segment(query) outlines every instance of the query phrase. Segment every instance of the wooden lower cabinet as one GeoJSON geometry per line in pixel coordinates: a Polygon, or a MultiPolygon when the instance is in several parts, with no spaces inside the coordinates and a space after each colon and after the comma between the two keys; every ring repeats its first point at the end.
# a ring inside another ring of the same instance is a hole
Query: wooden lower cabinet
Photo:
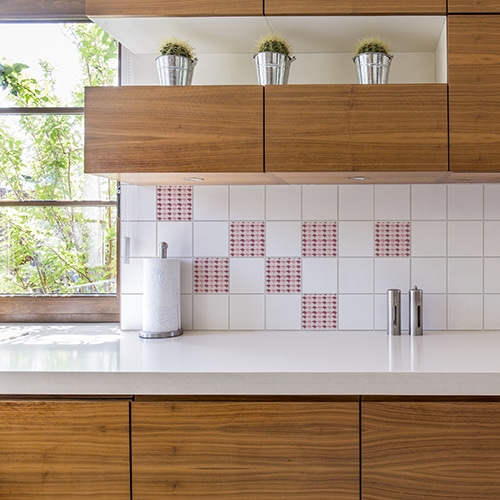
{"type": "Polygon", "coordinates": [[[362,400],[362,500],[498,500],[500,496],[500,401],[460,400],[449,399],[441,400],[423,400],[413,399],[399,400],[390,399],[384,400],[362,400]]]}
{"type": "Polygon", "coordinates": [[[129,463],[129,401],[26,401],[0,401],[0,498],[16,500],[23,499],[73,499],[88,498],[108,500],[130,498],[129,463]]]}
{"type": "Polygon", "coordinates": [[[165,498],[196,499],[313,499],[359,500],[359,403],[357,397],[342,401],[184,401],[133,402],[131,415],[132,429],[132,487],[134,500],[165,498]]]}

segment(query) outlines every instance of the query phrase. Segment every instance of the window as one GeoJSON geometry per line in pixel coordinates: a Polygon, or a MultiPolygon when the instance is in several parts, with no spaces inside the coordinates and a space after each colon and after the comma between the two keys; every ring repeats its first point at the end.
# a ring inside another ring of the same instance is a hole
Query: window
{"type": "Polygon", "coordinates": [[[5,23],[0,25],[0,84],[3,88],[0,92],[0,321],[116,321],[118,308],[116,269],[117,239],[116,181],[83,174],[84,87],[94,85],[116,85],[118,78],[118,43],[93,23],[5,23]]]}

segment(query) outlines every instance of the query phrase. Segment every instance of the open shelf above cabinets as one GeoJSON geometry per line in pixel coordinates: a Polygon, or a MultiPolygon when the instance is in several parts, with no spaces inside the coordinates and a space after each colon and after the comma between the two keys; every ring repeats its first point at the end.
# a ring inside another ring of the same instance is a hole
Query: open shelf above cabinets
{"type": "Polygon", "coordinates": [[[158,54],[158,48],[165,39],[171,36],[188,41],[195,46],[198,62],[193,79],[193,85],[251,85],[257,83],[253,57],[256,40],[271,31],[282,34],[291,43],[296,59],[291,68],[289,84],[350,84],[357,83],[356,71],[352,59],[356,43],[361,38],[368,36],[379,36],[385,39],[394,55],[388,83],[446,83],[447,76],[446,16],[286,16],[157,18],[153,17],[135,18],[96,17],[92,19],[119,41],[128,51],[128,55],[134,68],[124,80],[124,84],[135,85],[157,85],[158,81],[154,59],[158,54]]]}

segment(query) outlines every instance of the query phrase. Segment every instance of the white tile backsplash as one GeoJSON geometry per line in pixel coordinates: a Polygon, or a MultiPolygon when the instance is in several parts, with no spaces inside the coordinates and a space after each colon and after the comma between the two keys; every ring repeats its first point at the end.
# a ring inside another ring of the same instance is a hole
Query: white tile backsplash
{"type": "Polygon", "coordinates": [[[140,329],[142,320],[142,266],[144,258],[156,257],[159,241],[169,242],[168,256],[181,259],[181,299],[182,325],[185,330],[265,329],[274,330],[323,329],[356,330],[386,330],[386,288],[400,288],[402,293],[402,331],[408,331],[408,289],[414,285],[424,290],[424,329],[448,330],[475,329],[500,329],[500,184],[436,185],[311,185],[159,187],[122,185],[121,234],[131,238],[131,263],[121,265],[121,323],[123,329],[140,329]],[[209,286],[194,289],[194,261],[210,266],[209,286]]]}

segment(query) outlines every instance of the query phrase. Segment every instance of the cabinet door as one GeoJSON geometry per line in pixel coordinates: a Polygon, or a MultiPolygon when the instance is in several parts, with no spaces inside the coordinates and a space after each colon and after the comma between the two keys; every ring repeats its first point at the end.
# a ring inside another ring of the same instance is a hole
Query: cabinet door
{"type": "Polygon", "coordinates": [[[101,174],[121,172],[145,173],[152,172],[263,172],[263,89],[258,86],[157,86],[87,88],[85,107],[85,172],[101,174]]]}
{"type": "Polygon", "coordinates": [[[448,25],[448,57],[450,148],[450,171],[478,171],[489,172],[500,171],[499,159],[500,155],[500,68],[496,55],[500,49],[500,16],[492,15],[472,15],[468,16],[449,16],[448,25]]]}
{"type": "Polygon", "coordinates": [[[85,0],[67,0],[63,1],[57,0],[38,0],[34,2],[31,0],[2,0],[0,3],[0,20],[7,20],[47,19],[85,19],[85,0]]]}
{"type": "Polygon", "coordinates": [[[500,402],[448,401],[362,401],[362,500],[383,500],[392,499],[405,500],[440,499],[467,500],[499,500],[500,493],[500,402]]]}
{"type": "Polygon", "coordinates": [[[305,0],[264,0],[264,9],[266,15],[331,15],[342,14],[346,15],[353,14],[446,14],[446,0],[422,0],[418,2],[409,2],[406,0],[340,0],[336,1],[328,0],[317,0],[313,2],[305,0]]]}
{"type": "Polygon", "coordinates": [[[162,498],[195,499],[260,499],[267,498],[293,500],[334,498],[338,500],[359,500],[359,430],[358,401],[339,402],[132,402],[132,472],[133,498],[137,500],[162,498]]]}
{"type": "Polygon", "coordinates": [[[425,171],[433,170],[446,171],[448,167],[447,144],[447,89],[445,84],[409,85],[303,85],[271,86],[265,87],[265,172],[389,171],[425,171]]]}
{"type": "Polygon", "coordinates": [[[500,3],[496,0],[448,0],[448,11],[450,14],[455,13],[500,13],[500,3]]]}
{"type": "Polygon", "coordinates": [[[214,16],[241,16],[262,15],[262,0],[213,0],[209,1],[203,0],[86,0],[86,15],[91,16],[117,16],[124,17],[128,16],[145,17],[214,16]]]}
{"type": "Polygon", "coordinates": [[[129,409],[127,401],[114,402],[64,401],[8,401],[0,402],[0,497],[15,499],[97,498],[108,499],[128,499],[130,492],[129,455],[129,409]]]}

